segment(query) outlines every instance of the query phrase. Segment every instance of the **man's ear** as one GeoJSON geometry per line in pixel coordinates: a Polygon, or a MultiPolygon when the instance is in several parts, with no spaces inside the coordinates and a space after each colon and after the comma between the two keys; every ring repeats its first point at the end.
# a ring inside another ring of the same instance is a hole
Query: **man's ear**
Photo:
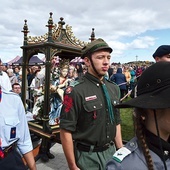
{"type": "Polygon", "coordinates": [[[90,59],[87,57],[85,57],[84,60],[84,62],[86,66],[90,66],[91,62],[90,64],[90,59]]]}
{"type": "Polygon", "coordinates": [[[155,57],[155,61],[158,62],[160,61],[160,57],[155,57]]]}

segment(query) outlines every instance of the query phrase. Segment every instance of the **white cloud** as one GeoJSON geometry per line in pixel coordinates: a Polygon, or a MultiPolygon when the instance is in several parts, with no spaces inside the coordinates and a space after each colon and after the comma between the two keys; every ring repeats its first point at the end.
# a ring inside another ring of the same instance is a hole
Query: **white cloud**
{"type": "Polygon", "coordinates": [[[144,37],[137,37],[137,39],[133,40],[131,43],[127,44],[128,49],[129,48],[138,49],[145,49],[150,47],[154,45],[155,41],[155,38],[153,37],[146,36],[144,37]]]}
{"type": "MultiPolygon", "coordinates": [[[[113,55],[117,57],[117,60],[121,60],[121,56],[133,54],[132,50],[142,49],[148,51],[150,56],[151,50],[155,49],[157,44],[161,43],[160,40],[161,38],[154,34],[150,35],[147,33],[150,31],[165,29],[170,29],[170,24],[169,20],[170,12],[170,1],[168,0],[161,1],[149,0],[135,1],[137,0],[122,0],[118,1],[108,0],[102,1],[94,0],[92,1],[88,0],[84,1],[74,0],[65,1],[61,0],[52,0],[48,1],[44,0],[32,0],[26,1],[17,0],[13,1],[2,1],[0,8],[1,13],[0,18],[0,55],[3,60],[11,59],[18,55],[22,55],[21,47],[23,42],[23,33],[21,33],[24,25],[24,20],[27,19],[28,27],[30,32],[29,35],[36,36],[44,35],[47,31],[46,25],[49,17],[49,13],[53,11],[53,17],[54,23],[58,23],[60,17],[64,17],[64,21],[71,26],[74,34],[77,38],[83,41],[89,41],[92,28],[95,28],[95,35],[104,39],[114,48],[113,55]]],[[[125,59],[130,61],[130,57],[125,59]]]]}

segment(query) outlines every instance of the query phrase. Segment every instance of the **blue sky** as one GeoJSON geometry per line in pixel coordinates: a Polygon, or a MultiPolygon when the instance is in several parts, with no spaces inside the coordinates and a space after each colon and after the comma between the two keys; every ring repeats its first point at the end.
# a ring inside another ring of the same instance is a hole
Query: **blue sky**
{"type": "Polygon", "coordinates": [[[9,61],[18,55],[22,57],[22,51],[20,48],[23,42],[23,33],[21,33],[24,24],[24,20],[28,19],[29,35],[32,36],[37,36],[44,35],[47,31],[47,27],[44,26],[48,23],[49,13],[53,11],[53,17],[54,23],[58,23],[60,17],[64,18],[65,23],[72,27],[72,31],[77,38],[88,43],[92,28],[95,28],[95,32],[96,38],[103,38],[113,49],[111,62],[119,62],[124,63],[137,60],[144,61],[154,61],[152,55],[158,46],[165,44],[170,44],[170,24],[169,20],[170,12],[170,1],[168,0],[157,1],[153,0],[144,0],[140,1],[132,0],[121,0],[117,1],[109,0],[94,0],[92,1],[88,0],[84,1],[74,0],[70,0],[66,2],[62,0],[52,0],[48,1],[44,0],[28,0],[30,1],[15,0],[14,2],[8,1],[2,1],[0,8],[1,13],[0,18],[0,57],[4,63],[5,62],[9,61]]]}
{"type": "MultiPolygon", "coordinates": [[[[170,29],[162,29],[158,30],[146,31],[146,32],[136,36],[130,37],[124,37],[120,39],[120,42],[127,44],[137,40],[138,38],[140,45],[138,46],[133,46],[124,51],[122,55],[115,56],[116,61],[120,61],[118,60],[124,61],[122,60],[131,61],[136,61],[136,59],[138,60],[145,61],[143,60],[150,61],[154,61],[152,55],[155,51],[160,45],[169,44],[170,44],[170,29]],[[144,37],[149,37],[148,43],[145,43],[142,38],[144,37]],[[143,40],[143,44],[142,42],[143,40]]],[[[111,59],[114,60],[114,59],[115,58],[111,59]]]]}

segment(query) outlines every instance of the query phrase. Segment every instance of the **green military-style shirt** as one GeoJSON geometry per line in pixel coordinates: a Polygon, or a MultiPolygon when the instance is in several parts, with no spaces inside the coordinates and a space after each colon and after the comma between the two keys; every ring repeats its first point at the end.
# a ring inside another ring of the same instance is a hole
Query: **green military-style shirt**
{"type": "Polygon", "coordinates": [[[108,90],[111,100],[114,116],[114,120],[112,124],[110,118],[108,111],[108,108],[102,87],[101,81],[92,75],[88,73],[86,73],[82,80],[77,81],[74,86],[70,86],[65,90],[63,106],[61,111],[60,120],[60,128],[67,130],[71,132],[74,140],[92,145],[98,146],[102,146],[107,143],[111,141],[115,138],[116,132],[116,125],[120,124],[120,114],[118,109],[114,108],[114,105],[118,103],[120,99],[120,94],[119,87],[112,82],[105,79],[103,80],[108,90]]]}

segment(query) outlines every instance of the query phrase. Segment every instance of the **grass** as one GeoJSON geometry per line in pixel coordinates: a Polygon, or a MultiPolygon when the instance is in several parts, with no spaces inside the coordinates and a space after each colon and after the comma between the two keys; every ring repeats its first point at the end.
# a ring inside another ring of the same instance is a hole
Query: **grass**
{"type": "Polygon", "coordinates": [[[123,108],[125,109],[120,109],[122,124],[121,122],[122,136],[123,140],[129,141],[130,139],[134,137],[134,131],[133,120],[132,116],[133,110],[132,108],[123,108]]]}
{"type": "Polygon", "coordinates": [[[122,136],[123,140],[129,141],[130,139],[134,137],[134,130],[132,116],[132,109],[120,109],[122,124],[121,122],[122,136]]]}

